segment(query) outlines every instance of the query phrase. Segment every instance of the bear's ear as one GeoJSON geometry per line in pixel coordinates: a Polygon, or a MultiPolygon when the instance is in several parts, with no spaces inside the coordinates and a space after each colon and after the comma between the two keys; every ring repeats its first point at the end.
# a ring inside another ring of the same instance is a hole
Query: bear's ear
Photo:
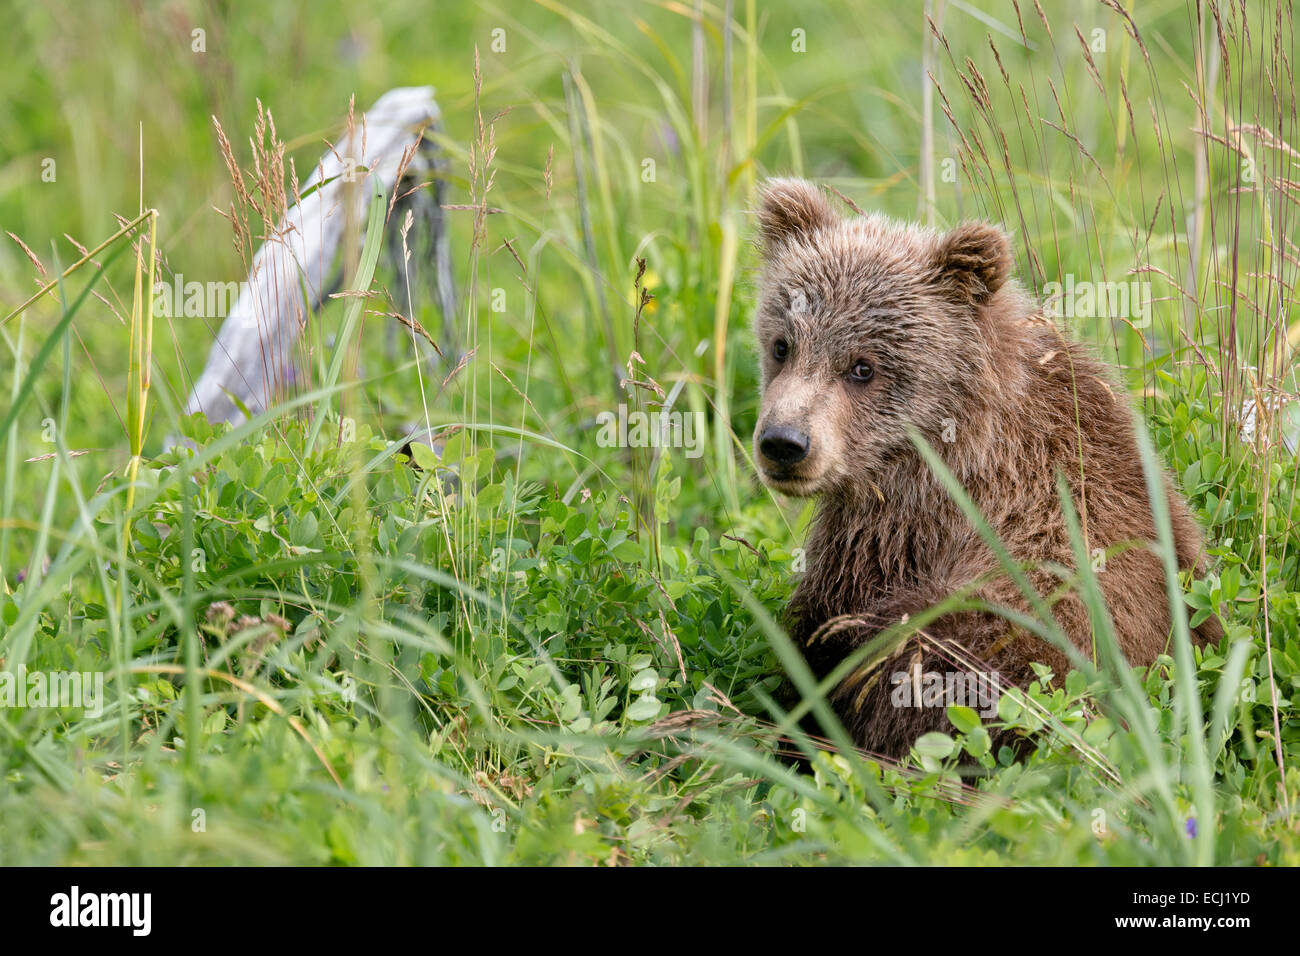
{"type": "Polygon", "coordinates": [[[983,222],[965,222],[940,237],[935,257],[936,281],[954,300],[979,306],[984,303],[1005,284],[1013,266],[1011,243],[1006,233],[999,227],[983,222]]]}
{"type": "Polygon", "coordinates": [[[835,210],[816,186],[809,182],[794,178],[777,178],[766,181],[761,188],[758,217],[764,249],[769,252],[788,239],[806,234],[818,228],[834,224],[838,218],[835,210]]]}

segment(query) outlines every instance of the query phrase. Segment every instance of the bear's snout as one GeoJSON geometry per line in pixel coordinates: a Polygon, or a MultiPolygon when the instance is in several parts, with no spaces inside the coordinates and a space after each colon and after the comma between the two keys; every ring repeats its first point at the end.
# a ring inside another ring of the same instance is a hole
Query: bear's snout
{"type": "Polygon", "coordinates": [[[842,388],[827,388],[826,376],[819,371],[787,367],[769,382],[763,394],[762,407],[753,435],[752,443],[755,464],[761,480],[772,489],[796,497],[811,497],[822,492],[840,469],[844,454],[844,439],[850,422],[842,388]]]}
{"type": "Polygon", "coordinates": [[[807,433],[788,426],[772,426],[763,430],[759,438],[759,450],[764,457],[779,465],[788,467],[801,461],[807,456],[810,445],[810,439],[807,433]]]}

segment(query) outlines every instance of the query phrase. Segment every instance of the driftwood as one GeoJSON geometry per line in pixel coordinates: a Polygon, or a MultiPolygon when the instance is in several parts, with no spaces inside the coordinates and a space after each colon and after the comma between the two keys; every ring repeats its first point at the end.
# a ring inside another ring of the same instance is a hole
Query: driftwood
{"type": "Polygon", "coordinates": [[[312,175],[299,189],[303,198],[287,209],[283,222],[255,253],[247,283],[221,326],[202,373],[187,400],[185,414],[204,412],[210,421],[237,423],[245,419],[240,404],[254,415],[266,409],[298,379],[294,361],[295,346],[309,318],[339,286],[335,264],[348,220],[364,224],[372,192],[371,176],[377,177],[387,198],[398,194],[385,231],[386,257],[397,275],[398,309],[404,311],[407,280],[416,307],[430,295],[437,301],[442,319],[439,349],[454,361],[450,335],[454,326],[455,298],[443,202],[444,184],[438,147],[427,134],[439,128],[440,114],[430,86],[392,89],[379,98],[356,127],[353,142],[344,142],[324,154],[312,175]],[[408,265],[402,254],[401,227],[409,209],[414,222],[405,239],[411,253],[408,265]]]}

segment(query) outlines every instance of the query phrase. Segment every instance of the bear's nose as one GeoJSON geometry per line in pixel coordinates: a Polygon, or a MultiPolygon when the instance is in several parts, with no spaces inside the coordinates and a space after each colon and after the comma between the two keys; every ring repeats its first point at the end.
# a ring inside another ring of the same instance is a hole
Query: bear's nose
{"type": "Polygon", "coordinates": [[[793,465],[806,457],[809,449],[809,435],[793,428],[782,426],[773,426],[764,430],[760,436],[759,447],[762,455],[772,461],[782,465],[793,465]]]}

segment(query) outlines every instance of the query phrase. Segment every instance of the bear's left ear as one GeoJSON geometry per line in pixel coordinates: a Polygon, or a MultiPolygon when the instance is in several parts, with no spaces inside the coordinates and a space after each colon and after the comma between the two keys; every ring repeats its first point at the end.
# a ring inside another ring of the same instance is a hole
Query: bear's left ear
{"type": "Polygon", "coordinates": [[[794,178],[775,178],[767,181],[761,187],[757,214],[764,248],[769,254],[786,240],[803,236],[819,228],[832,225],[837,221],[836,211],[817,187],[808,181],[794,178]]]}
{"type": "Polygon", "coordinates": [[[956,301],[981,306],[1005,284],[1013,266],[1011,243],[1006,233],[998,227],[984,222],[965,222],[940,237],[934,260],[936,282],[956,301]]]}

